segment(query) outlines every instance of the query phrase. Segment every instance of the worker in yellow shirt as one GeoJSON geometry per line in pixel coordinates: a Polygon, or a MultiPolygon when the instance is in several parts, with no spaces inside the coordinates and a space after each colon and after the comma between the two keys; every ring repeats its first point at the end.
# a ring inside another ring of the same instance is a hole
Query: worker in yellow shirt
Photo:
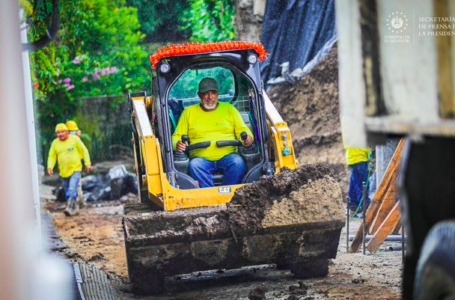
{"type": "MultiPolygon", "coordinates": [[[[367,183],[368,175],[368,164],[369,156],[371,152],[371,148],[359,148],[349,147],[345,145],[346,154],[346,158],[348,166],[351,172],[349,188],[348,192],[349,202],[349,208],[351,212],[355,212],[361,201],[363,196],[363,182],[367,183]]],[[[365,199],[367,206],[369,203],[368,199],[365,199]]],[[[368,190],[368,187],[365,188],[368,190]]]]}
{"type": "Polygon", "coordinates": [[[224,176],[222,185],[239,184],[246,171],[246,165],[242,158],[237,152],[237,147],[233,146],[219,147],[216,146],[216,141],[235,140],[235,138],[242,141],[240,134],[246,131],[247,137],[242,143],[247,147],[253,144],[253,138],[251,132],[244,122],[240,114],[232,104],[226,103],[218,102],[218,97],[220,93],[216,80],[208,77],[203,79],[199,82],[198,95],[202,102],[184,109],[172,138],[174,151],[184,152],[188,145],[180,140],[183,135],[188,135],[189,139],[192,144],[201,142],[210,141],[210,147],[192,150],[190,154],[189,174],[193,179],[199,182],[199,187],[214,187],[212,176],[216,171],[221,171],[224,176]]]}
{"type": "Polygon", "coordinates": [[[91,172],[91,164],[88,152],[84,153],[84,146],[80,140],[69,135],[68,127],[62,123],[56,125],[55,131],[57,138],[52,143],[49,153],[47,167],[48,174],[52,177],[54,165],[58,162],[59,171],[62,178],[65,189],[65,195],[67,202],[67,206],[65,210],[65,215],[69,216],[78,214],[79,206],[76,200],[77,198],[77,187],[80,179],[82,168],[81,158],[83,158],[87,173],[91,172]]]}
{"type": "MultiPolygon", "coordinates": [[[[78,127],[77,123],[75,121],[71,120],[67,120],[66,125],[68,129],[70,135],[76,138],[80,139],[81,133],[81,131],[78,127]]],[[[85,205],[85,201],[82,190],[82,185],[81,180],[79,180],[78,189],[78,196],[77,201],[79,205],[80,208],[83,208],[85,205]]],[[[83,142],[81,140],[84,150],[84,156],[89,156],[89,154],[88,150],[83,142]]],[[[81,157],[82,160],[85,157],[81,157]]]]}

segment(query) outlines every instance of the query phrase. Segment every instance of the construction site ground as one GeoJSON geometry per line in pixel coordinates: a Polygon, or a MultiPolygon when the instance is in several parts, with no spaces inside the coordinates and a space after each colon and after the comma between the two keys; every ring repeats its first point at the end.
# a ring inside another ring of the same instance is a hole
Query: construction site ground
{"type": "MultiPolygon", "coordinates": [[[[331,261],[328,277],[306,280],[295,280],[288,270],[278,270],[272,266],[265,265],[237,270],[217,270],[170,278],[166,279],[166,293],[161,296],[135,296],[130,291],[123,238],[122,223],[123,207],[124,203],[137,201],[136,196],[131,194],[116,201],[107,201],[91,204],[81,210],[79,216],[68,218],[63,215],[64,204],[53,201],[50,195],[50,187],[42,186],[43,208],[50,213],[55,229],[66,247],[60,250],[75,262],[85,263],[106,272],[119,293],[121,299],[253,299],[379,299],[400,299],[402,260],[401,251],[385,251],[391,244],[385,244],[378,253],[364,255],[360,253],[346,254],[346,233],[342,232],[337,258],[331,261]]],[[[351,222],[350,228],[351,234],[355,234],[361,220],[357,218],[351,222]]],[[[395,242],[395,246],[401,245],[395,242]]]]}
{"type": "MultiPolygon", "coordinates": [[[[214,300],[249,299],[253,300],[276,299],[291,300],[330,299],[401,299],[401,285],[402,255],[401,251],[385,251],[391,246],[400,246],[402,243],[384,244],[377,253],[364,255],[360,253],[350,254],[346,253],[346,233],[344,228],[340,239],[337,257],[330,262],[328,277],[308,280],[296,280],[288,270],[279,270],[269,265],[245,268],[238,270],[217,270],[167,278],[165,283],[166,291],[162,296],[144,297],[133,295],[129,284],[122,226],[123,207],[125,203],[138,201],[136,196],[131,194],[115,201],[103,201],[90,204],[80,211],[80,216],[66,218],[63,213],[64,204],[55,202],[51,193],[51,187],[43,185],[41,189],[43,208],[51,214],[56,231],[66,246],[62,250],[71,260],[95,267],[107,273],[122,299],[175,299],[214,300]]],[[[308,74],[296,81],[293,85],[287,84],[277,86],[267,91],[273,102],[290,127],[295,148],[295,153],[301,164],[325,163],[330,170],[331,175],[340,185],[342,193],[346,194],[349,178],[344,153],[339,116],[338,91],[338,71],[337,46],[308,74]]],[[[350,234],[355,234],[362,220],[355,218],[350,225],[350,234]]],[[[99,172],[106,172],[112,165],[125,162],[104,162],[99,172]]]]}

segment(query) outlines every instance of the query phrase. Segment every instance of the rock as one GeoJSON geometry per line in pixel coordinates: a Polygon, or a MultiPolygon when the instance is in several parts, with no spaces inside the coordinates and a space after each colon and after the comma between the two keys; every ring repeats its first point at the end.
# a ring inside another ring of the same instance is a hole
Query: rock
{"type": "Polygon", "coordinates": [[[267,286],[264,284],[262,284],[258,286],[251,291],[250,292],[248,296],[249,300],[266,300],[266,298],[265,294],[268,290],[267,286]]]}
{"type": "Polygon", "coordinates": [[[66,202],[65,191],[63,187],[64,186],[57,186],[52,190],[52,194],[56,196],[56,200],[59,202],[66,202]]]}

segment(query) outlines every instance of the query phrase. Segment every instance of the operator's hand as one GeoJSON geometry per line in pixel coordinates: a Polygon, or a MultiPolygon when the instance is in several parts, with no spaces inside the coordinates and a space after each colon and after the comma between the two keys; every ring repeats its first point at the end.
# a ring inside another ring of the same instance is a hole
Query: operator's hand
{"type": "Polygon", "coordinates": [[[247,147],[251,146],[253,144],[253,140],[252,136],[248,135],[245,141],[244,140],[244,145],[247,147]]]}
{"type": "Polygon", "coordinates": [[[176,148],[178,152],[183,152],[185,151],[187,146],[188,146],[187,143],[183,143],[182,141],[178,141],[176,145],[176,148]]]}
{"type": "Polygon", "coordinates": [[[49,169],[51,168],[47,169],[48,174],[49,176],[53,176],[53,169],[49,169]]]}
{"type": "Polygon", "coordinates": [[[91,166],[86,166],[85,169],[86,167],[86,172],[89,173],[91,172],[92,168],[91,166]]]}

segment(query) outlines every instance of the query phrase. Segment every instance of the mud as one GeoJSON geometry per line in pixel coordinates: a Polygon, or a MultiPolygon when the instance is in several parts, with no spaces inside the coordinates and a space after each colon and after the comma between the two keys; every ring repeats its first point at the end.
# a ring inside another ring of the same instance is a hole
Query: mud
{"type": "Polygon", "coordinates": [[[263,177],[260,181],[243,187],[237,190],[231,202],[227,205],[227,209],[220,207],[200,208],[170,212],[159,211],[155,212],[148,210],[145,204],[129,204],[125,209],[125,222],[128,236],[142,236],[145,240],[136,240],[135,244],[140,246],[178,242],[189,242],[197,240],[221,238],[232,232],[241,236],[252,234],[267,228],[292,225],[299,225],[314,222],[325,222],[338,221],[343,222],[344,218],[340,187],[332,177],[335,170],[326,164],[303,165],[294,171],[286,170],[276,176],[269,178],[263,177]],[[154,226],[150,226],[153,222],[154,226]]]}
{"type": "Polygon", "coordinates": [[[336,45],[327,56],[309,73],[292,85],[286,84],[273,87],[268,93],[272,101],[291,129],[296,155],[301,164],[326,163],[334,166],[339,171],[333,176],[341,185],[343,193],[347,190],[348,181],[344,150],[342,140],[339,113],[338,65],[336,45]]]}
{"type": "Polygon", "coordinates": [[[263,178],[258,182],[246,186],[236,191],[232,201],[227,205],[230,224],[235,233],[256,232],[264,228],[302,224],[314,222],[321,222],[342,221],[344,217],[343,212],[342,199],[340,187],[333,178],[333,171],[327,164],[316,164],[312,165],[304,165],[293,171],[287,170],[271,178],[263,178]]]}

